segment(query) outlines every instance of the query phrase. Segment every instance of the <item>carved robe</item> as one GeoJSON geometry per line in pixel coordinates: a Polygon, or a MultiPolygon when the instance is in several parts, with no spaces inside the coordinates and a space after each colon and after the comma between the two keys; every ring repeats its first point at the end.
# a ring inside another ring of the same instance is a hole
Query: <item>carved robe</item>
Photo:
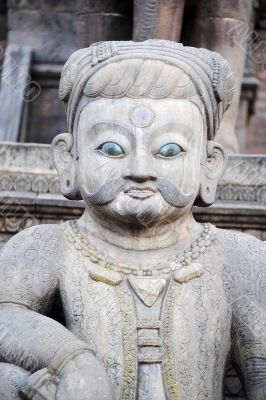
{"type": "Polygon", "coordinates": [[[3,251],[2,256],[6,267],[2,269],[0,302],[16,303],[38,312],[46,313],[57,292],[61,297],[67,328],[90,345],[110,376],[116,395],[116,400],[171,400],[222,399],[223,381],[226,362],[232,345],[234,358],[243,373],[247,390],[252,394],[257,386],[261,391],[265,385],[264,375],[266,371],[265,314],[265,246],[259,241],[241,233],[218,230],[216,238],[210,247],[197,260],[203,267],[202,275],[182,283],[177,282],[172,275],[141,278],[121,274],[122,282],[114,284],[102,282],[90,273],[93,263],[65,238],[61,226],[43,226],[30,229],[14,239],[11,245],[16,256],[8,259],[9,248],[3,251]]]}
{"type": "MultiPolygon", "coordinates": [[[[130,282],[131,277],[124,276],[122,283],[114,286],[92,279],[77,258],[73,260],[72,271],[61,276],[60,290],[62,297],[68,328],[91,345],[97,356],[105,366],[116,390],[116,399],[127,400],[137,399],[142,400],[181,400],[203,398],[222,400],[223,373],[230,347],[231,308],[227,298],[224,285],[222,263],[213,264],[215,249],[214,245],[200,261],[204,267],[204,272],[200,277],[192,279],[186,283],[178,283],[169,275],[161,293],[152,306],[139,287],[135,290],[130,282]]],[[[149,286],[149,277],[144,278],[149,293],[156,292],[156,280],[162,281],[166,276],[157,276],[149,286]]],[[[136,280],[144,279],[137,276],[136,280]]]]}

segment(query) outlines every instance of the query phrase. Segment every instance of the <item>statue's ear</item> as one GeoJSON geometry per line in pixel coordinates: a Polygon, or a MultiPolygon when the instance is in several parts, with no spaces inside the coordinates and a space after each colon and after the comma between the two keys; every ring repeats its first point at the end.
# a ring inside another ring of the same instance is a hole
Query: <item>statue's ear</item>
{"type": "Polygon", "coordinates": [[[201,179],[199,191],[198,196],[195,202],[195,206],[207,207],[214,203],[217,186],[219,180],[224,172],[227,160],[227,156],[224,148],[219,144],[213,141],[207,141],[207,158],[202,162],[201,169],[201,179]]]}
{"type": "Polygon", "coordinates": [[[55,137],[52,143],[52,149],[53,161],[58,173],[60,181],[60,190],[63,195],[68,199],[77,200],[81,199],[80,193],[79,193],[76,175],[75,160],[72,153],[73,140],[73,136],[68,133],[62,133],[55,137]]]}

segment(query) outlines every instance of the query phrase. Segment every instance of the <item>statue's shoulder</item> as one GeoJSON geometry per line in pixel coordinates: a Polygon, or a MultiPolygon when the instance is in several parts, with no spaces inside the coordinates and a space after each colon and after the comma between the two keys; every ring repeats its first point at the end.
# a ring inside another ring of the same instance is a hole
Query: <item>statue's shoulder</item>
{"type": "Polygon", "coordinates": [[[45,313],[49,308],[58,285],[58,277],[56,263],[58,253],[63,246],[61,237],[62,227],[59,225],[43,225],[33,226],[20,232],[7,242],[1,250],[0,255],[0,303],[7,303],[11,302],[25,306],[35,311],[45,313]]]}
{"type": "Polygon", "coordinates": [[[228,300],[234,309],[234,316],[243,319],[243,313],[248,316],[247,327],[254,316],[256,318],[256,324],[261,318],[261,314],[260,310],[263,310],[263,315],[265,315],[266,305],[266,244],[262,241],[250,235],[240,232],[225,230],[217,230],[217,243],[220,253],[225,255],[220,258],[221,262],[222,274],[225,290],[228,296],[228,300]]]}
{"type": "Polygon", "coordinates": [[[238,250],[236,251],[243,250],[247,250],[247,245],[249,249],[252,253],[253,248],[259,248],[264,249],[265,247],[265,243],[259,239],[253,236],[239,231],[233,230],[224,229],[216,228],[217,236],[219,243],[230,250],[233,249],[238,250]]]}
{"type": "Polygon", "coordinates": [[[250,271],[254,270],[258,270],[264,267],[266,260],[266,244],[262,241],[251,235],[241,232],[233,230],[219,229],[217,227],[217,244],[221,251],[223,251],[225,261],[233,268],[241,272],[241,268],[242,269],[250,268],[250,271]]]}
{"type": "Polygon", "coordinates": [[[59,247],[62,237],[63,224],[42,224],[40,225],[32,226],[25,229],[15,235],[5,244],[1,250],[0,255],[1,258],[8,256],[16,256],[28,254],[29,257],[44,255],[49,256],[52,250],[54,250],[59,247]]]}

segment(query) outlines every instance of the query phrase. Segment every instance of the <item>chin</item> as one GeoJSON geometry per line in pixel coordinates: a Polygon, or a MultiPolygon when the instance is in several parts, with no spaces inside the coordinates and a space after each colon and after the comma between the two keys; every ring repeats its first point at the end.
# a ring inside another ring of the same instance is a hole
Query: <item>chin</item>
{"type": "Polygon", "coordinates": [[[176,211],[163,200],[157,197],[158,196],[154,196],[146,199],[126,198],[118,198],[108,205],[105,211],[108,212],[109,216],[124,224],[129,224],[135,227],[140,228],[144,228],[149,229],[165,221],[170,219],[170,214],[176,211]]]}

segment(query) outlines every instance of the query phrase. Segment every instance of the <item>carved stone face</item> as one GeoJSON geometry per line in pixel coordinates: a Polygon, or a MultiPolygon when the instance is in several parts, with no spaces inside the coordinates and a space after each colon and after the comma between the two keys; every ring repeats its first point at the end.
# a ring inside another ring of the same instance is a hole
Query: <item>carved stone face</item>
{"type": "Polygon", "coordinates": [[[99,98],[86,105],[80,115],[77,132],[77,144],[79,156],[77,168],[77,179],[83,198],[91,211],[100,211],[101,216],[119,220],[125,223],[151,226],[161,220],[171,221],[181,216],[191,208],[199,190],[201,170],[201,160],[204,150],[206,159],[206,143],[203,116],[197,107],[186,99],[160,99],[162,100],[125,98],[119,99],[107,99],[99,98]]]}

